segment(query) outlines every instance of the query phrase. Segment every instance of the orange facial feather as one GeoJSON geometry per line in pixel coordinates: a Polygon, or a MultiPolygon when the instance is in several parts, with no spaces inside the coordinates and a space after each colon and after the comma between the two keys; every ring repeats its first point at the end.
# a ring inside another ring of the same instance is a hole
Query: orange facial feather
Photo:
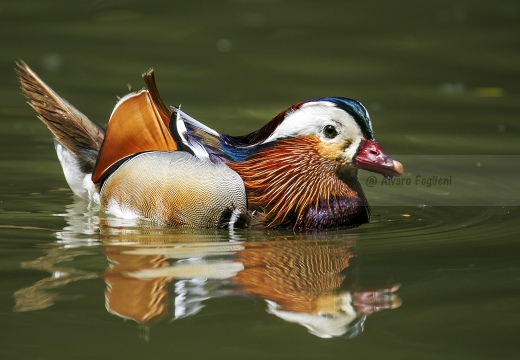
{"type": "Polygon", "coordinates": [[[300,138],[278,140],[274,146],[265,148],[244,161],[240,162],[231,162],[227,165],[239,174],[244,182],[248,197],[248,203],[251,209],[265,211],[266,215],[267,227],[285,226],[289,222],[294,222],[294,229],[305,229],[305,216],[310,207],[317,209],[325,201],[331,212],[330,201],[334,198],[359,198],[357,193],[336,175],[337,165],[333,159],[321,157],[317,145],[319,141],[316,137],[302,137],[300,138]]]}

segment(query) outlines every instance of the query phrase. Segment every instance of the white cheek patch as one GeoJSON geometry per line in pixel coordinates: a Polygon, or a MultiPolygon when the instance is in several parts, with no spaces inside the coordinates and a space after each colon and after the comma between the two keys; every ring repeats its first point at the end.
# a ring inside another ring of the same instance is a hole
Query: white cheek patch
{"type": "Polygon", "coordinates": [[[332,102],[324,101],[303,104],[300,108],[288,114],[284,120],[264,142],[265,143],[274,141],[284,138],[291,138],[307,136],[318,136],[325,143],[329,142],[332,145],[359,142],[363,136],[361,130],[355,121],[349,114],[335,106],[332,102]],[[332,139],[326,138],[323,134],[323,128],[327,125],[331,125],[335,126],[338,133],[336,137],[332,139]]]}
{"type": "Polygon", "coordinates": [[[329,102],[323,102],[319,103],[310,103],[302,105],[300,108],[286,115],[285,119],[263,143],[266,143],[289,137],[299,137],[303,136],[316,135],[319,133],[320,129],[319,125],[321,125],[325,119],[330,119],[330,111],[335,109],[333,104],[329,102]]]}
{"type": "Polygon", "coordinates": [[[351,145],[345,149],[343,154],[344,154],[343,158],[348,160],[349,164],[354,164],[354,159],[356,155],[362,139],[359,137],[358,139],[351,143],[351,145]]]}

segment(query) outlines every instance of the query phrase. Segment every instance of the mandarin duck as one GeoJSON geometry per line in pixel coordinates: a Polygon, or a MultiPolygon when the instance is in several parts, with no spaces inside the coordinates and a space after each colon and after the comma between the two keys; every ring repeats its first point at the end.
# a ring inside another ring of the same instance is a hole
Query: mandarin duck
{"type": "Polygon", "coordinates": [[[167,107],[159,95],[152,69],[142,75],[147,88],[122,97],[117,103],[105,129],[89,119],[57,94],[36,75],[24,62],[19,62],[16,69],[24,96],[53,134],[55,146],[67,182],[75,195],[99,203],[103,212],[127,219],[146,219],[164,225],[193,228],[212,228],[240,226],[271,228],[289,228],[299,231],[352,227],[368,222],[370,213],[369,206],[357,177],[358,169],[364,169],[389,177],[402,175],[403,165],[383,152],[375,140],[369,114],[359,101],[341,97],[326,97],[300,102],[285,109],[260,129],[243,136],[221,134],[197,121],[182,111],[180,107],[167,107]]]}

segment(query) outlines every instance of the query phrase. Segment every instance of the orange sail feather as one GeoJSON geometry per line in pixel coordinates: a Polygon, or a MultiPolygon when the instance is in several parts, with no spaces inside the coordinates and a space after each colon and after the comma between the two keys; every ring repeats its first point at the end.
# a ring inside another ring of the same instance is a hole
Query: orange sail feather
{"type": "Polygon", "coordinates": [[[168,129],[169,119],[163,112],[158,109],[147,90],[142,90],[138,92],[130,94],[122,98],[116,106],[111,116],[106,130],[106,134],[96,166],[92,175],[92,182],[98,183],[107,170],[114,164],[125,157],[138,153],[150,151],[172,151],[178,148],[168,129]]]}

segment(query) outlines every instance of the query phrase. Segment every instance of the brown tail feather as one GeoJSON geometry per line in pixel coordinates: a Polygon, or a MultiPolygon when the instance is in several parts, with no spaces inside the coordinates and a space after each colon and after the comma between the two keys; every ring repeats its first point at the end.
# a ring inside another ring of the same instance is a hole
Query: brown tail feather
{"type": "Polygon", "coordinates": [[[101,147],[105,134],[105,130],[89,119],[57,94],[34,73],[25,62],[19,61],[15,70],[20,81],[22,90],[30,105],[37,113],[40,120],[45,123],[54,136],[57,141],[76,157],[83,173],[90,173],[93,171],[99,150],[101,147]]]}

